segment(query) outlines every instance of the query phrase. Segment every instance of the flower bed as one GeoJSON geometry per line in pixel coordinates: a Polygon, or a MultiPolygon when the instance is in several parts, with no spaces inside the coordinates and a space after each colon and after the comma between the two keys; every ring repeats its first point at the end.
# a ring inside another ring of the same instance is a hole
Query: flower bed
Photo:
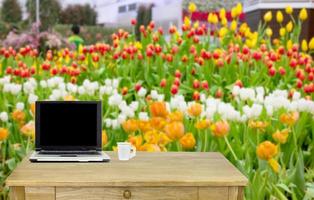
{"type": "MultiPolygon", "coordinates": [[[[39,100],[103,100],[103,150],[115,150],[117,141],[129,141],[142,151],[220,151],[242,172],[251,180],[245,191],[246,199],[313,199],[314,161],[313,157],[314,125],[313,121],[314,109],[313,95],[314,89],[314,66],[311,54],[314,48],[314,38],[310,41],[298,41],[302,22],[308,17],[305,8],[301,11],[299,19],[292,19],[287,25],[282,23],[282,15],[279,11],[275,18],[281,26],[280,38],[271,38],[273,32],[266,24],[273,19],[271,11],[264,16],[265,21],[257,32],[252,32],[246,24],[238,22],[243,8],[240,3],[230,11],[231,18],[227,19],[225,10],[209,14],[207,26],[186,18],[180,34],[176,26],[169,29],[170,38],[167,42],[163,29],[155,28],[154,22],[140,29],[142,36],[140,41],[136,41],[134,34],[120,30],[112,36],[112,45],[100,44],[79,48],[78,52],[65,49],[56,52],[48,51],[46,55],[40,57],[37,50],[27,47],[16,50],[9,48],[0,50],[0,92],[0,134],[1,156],[0,172],[1,194],[4,198],[8,190],[3,184],[6,177],[14,169],[16,165],[34,145],[34,101],[39,100]]],[[[189,8],[191,14],[197,9],[192,3],[189,8]]],[[[287,7],[286,12],[291,15],[293,8],[287,7]]],[[[137,22],[132,20],[133,26],[137,22]]]]}

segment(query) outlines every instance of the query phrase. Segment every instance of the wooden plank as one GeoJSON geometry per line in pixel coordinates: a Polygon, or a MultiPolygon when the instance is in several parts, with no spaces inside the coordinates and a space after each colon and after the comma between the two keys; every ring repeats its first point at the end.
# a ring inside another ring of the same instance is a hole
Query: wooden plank
{"type": "Polygon", "coordinates": [[[228,190],[228,197],[229,195],[228,200],[238,200],[238,187],[229,187],[228,190]]]}
{"type": "Polygon", "coordinates": [[[236,200],[243,200],[244,198],[244,187],[238,187],[238,199],[236,200]]]}
{"type": "Polygon", "coordinates": [[[234,166],[219,153],[181,152],[154,153],[142,152],[138,152],[137,156],[129,161],[118,161],[116,152],[108,152],[112,159],[110,163],[30,163],[27,157],[19,165],[8,178],[6,182],[8,186],[70,186],[109,187],[114,186],[118,187],[139,186],[151,187],[174,186],[245,186],[247,183],[247,178],[240,173],[234,166]]]}
{"type": "Polygon", "coordinates": [[[72,187],[67,188],[61,187],[56,187],[56,200],[84,200],[88,199],[97,200],[120,200],[124,199],[141,200],[198,200],[197,187],[142,187],[144,188],[136,187],[131,187],[123,188],[119,187],[115,188],[95,187],[96,188],[86,187],[82,188],[76,187],[72,187]],[[128,193],[129,196],[125,196],[125,193],[128,193]]]}
{"type": "Polygon", "coordinates": [[[199,200],[228,200],[228,187],[199,187],[199,200]]]}
{"type": "Polygon", "coordinates": [[[55,200],[55,188],[53,187],[25,187],[25,200],[44,200],[42,199],[49,200],[55,200]]]}
{"type": "Polygon", "coordinates": [[[10,200],[25,200],[25,188],[20,186],[16,187],[10,187],[10,192],[9,194],[10,200]]]}

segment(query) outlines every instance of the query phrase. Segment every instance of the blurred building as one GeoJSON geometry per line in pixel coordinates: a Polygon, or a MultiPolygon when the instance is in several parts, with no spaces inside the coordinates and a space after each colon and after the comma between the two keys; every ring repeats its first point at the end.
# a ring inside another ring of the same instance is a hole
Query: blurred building
{"type": "MultiPolygon", "coordinates": [[[[285,8],[289,5],[295,9],[293,15],[296,20],[298,18],[299,12],[302,8],[306,8],[308,12],[308,19],[303,24],[300,37],[308,40],[314,36],[314,30],[313,26],[314,22],[314,0],[244,0],[244,11],[246,16],[246,20],[249,26],[254,30],[258,29],[259,22],[263,20],[263,15],[270,10],[275,18],[277,10],[281,10],[284,15],[284,19],[283,24],[287,24],[290,20],[289,16],[285,14],[285,8]]],[[[279,33],[280,26],[274,18],[269,24],[269,25],[273,30],[274,35],[273,36],[274,38],[278,37],[279,33]]]]}
{"type": "Polygon", "coordinates": [[[152,11],[152,20],[156,22],[156,26],[161,26],[167,29],[171,25],[181,26],[182,20],[182,0],[104,0],[96,1],[96,8],[98,15],[97,23],[107,26],[126,26],[130,25],[130,20],[137,17],[137,11],[140,6],[153,6],[152,11]]]}

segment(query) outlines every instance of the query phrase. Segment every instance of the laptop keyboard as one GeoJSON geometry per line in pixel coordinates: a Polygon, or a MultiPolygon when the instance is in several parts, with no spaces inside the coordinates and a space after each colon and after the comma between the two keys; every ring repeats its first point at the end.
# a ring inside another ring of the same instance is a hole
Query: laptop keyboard
{"type": "Polygon", "coordinates": [[[82,155],[82,154],[85,155],[100,155],[101,153],[102,152],[92,151],[39,151],[39,154],[45,154],[47,155],[52,154],[63,155],[67,155],[72,156],[77,154],[82,155]]]}

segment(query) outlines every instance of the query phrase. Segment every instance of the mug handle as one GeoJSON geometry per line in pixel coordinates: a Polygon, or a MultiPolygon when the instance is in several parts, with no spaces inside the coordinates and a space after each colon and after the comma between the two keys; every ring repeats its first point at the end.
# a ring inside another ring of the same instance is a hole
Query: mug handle
{"type": "Polygon", "coordinates": [[[132,158],[136,156],[136,147],[132,145],[131,144],[130,154],[130,158],[132,158]]]}

